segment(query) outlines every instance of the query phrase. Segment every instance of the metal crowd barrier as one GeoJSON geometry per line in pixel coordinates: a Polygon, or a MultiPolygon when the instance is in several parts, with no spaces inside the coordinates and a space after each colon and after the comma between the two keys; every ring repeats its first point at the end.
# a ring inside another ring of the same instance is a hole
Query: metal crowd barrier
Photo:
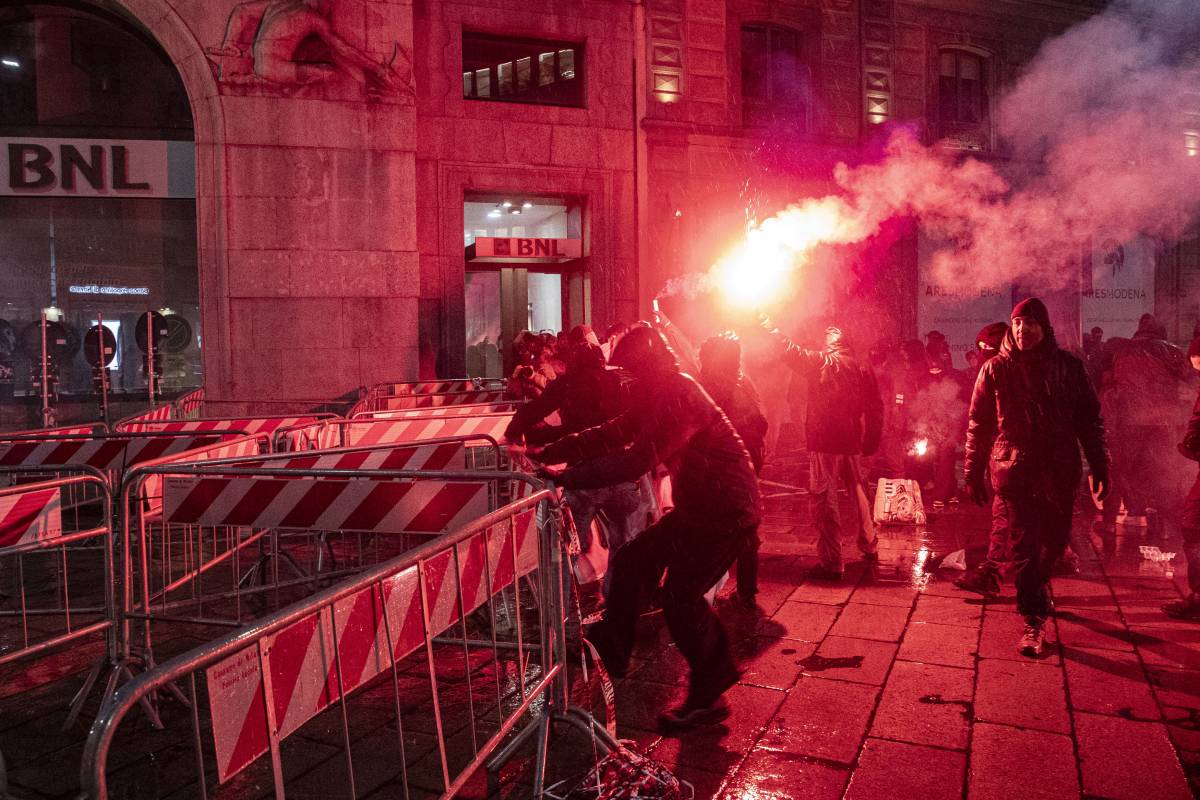
{"type": "Polygon", "coordinates": [[[348,416],[352,416],[361,411],[379,410],[387,407],[390,398],[432,395],[460,394],[484,391],[505,391],[505,382],[501,379],[460,378],[444,380],[408,382],[383,382],[373,385],[351,410],[348,416]]]}
{"type": "Polygon", "coordinates": [[[468,444],[476,439],[498,464],[498,445],[481,437],[459,437],[429,442],[219,459],[193,464],[174,462],[146,466],[133,472],[122,488],[121,507],[132,510],[122,520],[120,569],[124,615],[122,664],[153,665],[156,637],[213,626],[236,626],[336,578],[386,560],[422,541],[487,513],[512,494],[502,472],[463,469],[488,460],[477,453],[467,462],[468,444]]]}
{"type": "Polygon", "coordinates": [[[476,435],[487,435],[499,442],[513,416],[509,413],[476,415],[417,416],[394,419],[356,419],[330,421],[342,429],[341,440],[346,446],[393,442],[414,441],[451,436],[476,435]]]}
{"type": "MultiPolygon", "coordinates": [[[[140,674],[105,700],[84,748],[80,779],[86,798],[139,796],[143,769],[154,756],[138,750],[163,744],[120,733],[131,709],[173,686],[185,702],[163,708],[175,734],[171,764],[153,778],[159,796],[193,790],[200,798],[260,796],[269,784],[276,799],[293,792],[326,796],[336,789],[357,797],[386,788],[387,796],[456,795],[485,767],[494,772],[529,738],[535,737],[534,794],[542,793],[552,722],[567,722],[610,748],[616,745],[588,712],[568,704],[562,525],[552,494],[525,475],[504,476],[525,482],[532,493],[408,552],[140,674]],[[514,627],[510,635],[497,634],[502,591],[515,599],[514,627]],[[536,581],[536,619],[528,605],[526,574],[536,581]]],[[[441,474],[422,471],[394,474],[414,481],[443,478],[441,474]]],[[[484,473],[453,473],[453,479],[487,481],[497,476],[484,473]]]]}
{"type": "Polygon", "coordinates": [[[268,442],[274,442],[276,431],[317,423],[325,419],[334,419],[336,415],[323,413],[289,416],[227,417],[199,417],[187,419],[123,422],[117,424],[116,429],[119,432],[166,433],[199,433],[221,431],[252,435],[264,434],[268,436],[268,442]]]}
{"type": "Polygon", "coordinates": [[[382,410],[376,411],[364,411],[354,414],[350,419],[359,420],[396,419],[417,416],[473,416],[492,413],[513,413],[524,401],[505,401],[501,402],[477,403],[453,405],[447,405],[424,408],[382,410]]]}
{"type": "MultiPolygon", "coordinates": [[[[111,493],[106,477],[95,468],[78,467],[80,474],[39,481],[0,490],[0,666],[37,657],[70,644],[104,634],[106,650],[71,703],[66,725],[73,723],[105,663],[117,654],[111,493]],[[87,508],[69,504],[70,497],[92,496],[97,501],[87,508]]],[[[33,472],[49,473],[55,468],[31,468],[33,472]]]]}

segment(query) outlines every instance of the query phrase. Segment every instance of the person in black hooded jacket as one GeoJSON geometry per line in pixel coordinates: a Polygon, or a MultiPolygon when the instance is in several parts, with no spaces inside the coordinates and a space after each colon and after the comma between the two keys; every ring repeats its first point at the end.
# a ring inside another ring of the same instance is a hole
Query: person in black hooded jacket
{"type": "Polygon", "coordinates": [[[689,689],[685,703],[659,716],[665,728],[681,728],[721,719],[729,712],[720,697],[741,675],[732,657],[723,625],[704,599],[705,592],[728,570],[759,523],[761,513],[758,483],[748,450],[732,424],[694,378],[683,373],[661,332],[639,325],[620,339],[610,362],[634,374],[632,409],[607,423],[575,433],[529,454],[546,464],[571,463],[565,471],[541,471],[565,489],[594,488],[636,479],[661,462],[667,466],[672,480],[674,508],[615,553],[610,566],[612,581],[603,617],[588,630],[587,637],[595,644],[606,667],[616,677],[623,676],[633,647],[637,618],[665,572],[663,611],[672,636],[690,667],[689,689]]]}
{"type": "Polygon", "coordinates": [[[976,380],[969,415],[965,452],[965,480],[970,498],[982,506],[988,499],[985,477],[989,471],[993,491],[992,508],[995,525],[1007,527],[1010,565],[1016,577],[1018,612],[1025,617],[1026,627],[1018,647],[1025,656],[1038,657],[1044,646],[1044,625],[1051,611],[1048,587],[1052,567],[1067,547],[1075,495],[1081,475],[1081,445],[1091,468],[1092,491],[1102,500],[1109,490],[1109,462],[1099,401],[1081,360],[1058,348],[1047,310],[1038,298],[1028,298],[1013,308],[1010,331],[1006,333],[999,354],[984,365],[976,380]]]}

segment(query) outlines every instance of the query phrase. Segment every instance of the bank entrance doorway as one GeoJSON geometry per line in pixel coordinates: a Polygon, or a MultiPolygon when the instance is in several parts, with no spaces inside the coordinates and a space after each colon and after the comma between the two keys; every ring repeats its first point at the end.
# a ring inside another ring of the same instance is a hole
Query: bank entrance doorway
{"type": "Polygon", "coordinates": [[[557,333],[590,320],[590,285],[582,252],[581,209],[577,202],[563,198],[526,197],[515,195],[471,195],[464,201],[466,362],[468,377],[499,378],[510,375],[515,365],[512,343],[521,331],[557,333]]]}

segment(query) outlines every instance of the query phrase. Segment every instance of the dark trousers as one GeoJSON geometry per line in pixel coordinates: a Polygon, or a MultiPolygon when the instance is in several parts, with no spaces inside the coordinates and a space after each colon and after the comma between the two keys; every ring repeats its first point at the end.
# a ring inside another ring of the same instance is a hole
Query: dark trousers
{"type": "Polygon", "coordinates": [[[1143,516],[1149,506],[1161,511],[1165,498],[1162,476],[1162,461],[1174,454],[1174,431],[1168,427],[1152,425],[1133,425],[1114,428],[1111,435],[1110,442],[1114,456],[1111,468],[1112,490],[1103,505],[1103,518],[1106,523],[1113,524],[1123,501],[1128,515],[1143,516]]]}
{"type": "Polygon", "coordinates": [[[756,525],[746,536],[742,549],[737,558],[736,571],[736,591],[744,599],[751,600],[757,595],[758,587],[757,581],[758,567],[758,557],[761,541],[758,535],[758,529],[756,525]]]}
{"type": "Polygon", "coordinates": [[[663,588],[663,610],[670,634],[691,667],[691,690],[702,689],[736,669],[729,649],[728,638],[719,619],[704,599],[704,594],[732,564],[743,548],[747,530],[727,521],[687,519],[677,510],[672,510],[616,552],[610,565],[612,581],[604,615],[588,635],[605,641],[602,649],[617,660],[609,666],[623,670],[633,649],[637,619],[665,571],[667,575],[663,588]]]}
{"type": "Polygon", "coordinates": [[[1188,568],[1188,583],[1190,590],[1193,594],[1200,594],[1200,474],[1198,474],[1196,480],[1186,497],[1181,517],[1181,526],[1184,542],[1184,551],[1188,568]]]}
{"type": "Polygon", "coordinates": [[[1050,613],[1049,583],[1053,568],[1068,546],[1074,497],[1072,491],[1043,495],[999,491],[993,499],[992,538],[997,544],[1001,529],[1006,533],[1008,562],[1015,579],[1018,612],[1031,622],[1044,621],[1050,613]]]}

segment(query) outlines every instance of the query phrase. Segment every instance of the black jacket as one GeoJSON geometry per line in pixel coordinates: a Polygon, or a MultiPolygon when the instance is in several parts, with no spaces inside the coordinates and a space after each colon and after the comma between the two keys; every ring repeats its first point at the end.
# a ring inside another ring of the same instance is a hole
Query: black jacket
{"type": "Polygon", "coordinates": [[[806,428],[806,448],[812,452],[839,454],[873,454],[879,446],[883,420],[883,407],[876,379],[870,368],[855,357],[849,347],[839,346],[822,351],[806,350],[779,336],[785,347],[782,357],[785,364],[808,380],[808,398],[806,428]]]}
{"type": "Polygon", "coordinates": [[[628,384],[631,378],[624,371],[599,365],[574,366],[562,375],[549,383],[541,394],[518,407],[504,434],[508,440],[517,440],[529,434],[532,441],[547,442],[598,425],[623,413],[629,407],[628,384]],[[544,426],[534,436],[530,434],[540,422],[556,410],[559,414],[561,427],[544,426]]]}
{"type": "Polygon", "coordinates": [[[763,415],[757,393],[750,382],[744,377],[737,381],[702,376],[701,377],[703,387],[717,405],[729,419],[748,450],[755,472],[760,473],[764,464],[765,442],[768,425],[767,419],[763,415]]]}
{"type": "Polygon", "coordinates": [[[562,474],[561,481],[565,488],[596,488],[636,480],[656,465],[664,462],[670,473],[676,511],[703,521],[724,521],[743,527],[757,524],[761,515],[758,486],[748,451],[727,417],[692,377],[676,372],[666,372],[639,378],[633,385],[634,404],[631,410],[607,423],[570,435],[546,447],[540,459],[548,463],[576,463],[562,474]]]}
{"type": "Polygon", "coordinates": [[[996,492],[1061,496],[1076,491],[1081,473],[1080,449],[1081,445],[1093,472],[1107,478],[1109,461],[1099,401],[1081,360],[1057,347],[1052,330],[1047,327],[1046,337],[1036,349],[1026,352],[1019,351],[1011,332],[1006,334],[999,354],[982,367],[975,383],[969,415],[965,451],[965,471],[968,482],[981,479],[990,465],[992,485],[996,492]]]}
{"type": "Polygon", "coordinates": [[[1179,452],[1187,458],[1194,461],[1200,461],[1200,394],[1198,394],[1183,440],[1178,446],[1179,452]]]}

